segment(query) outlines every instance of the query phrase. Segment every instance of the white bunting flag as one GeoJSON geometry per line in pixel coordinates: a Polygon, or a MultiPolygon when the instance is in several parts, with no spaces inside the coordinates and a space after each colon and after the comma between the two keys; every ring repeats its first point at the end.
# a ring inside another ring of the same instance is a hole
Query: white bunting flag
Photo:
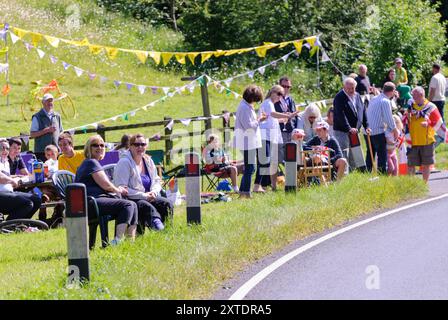
{"type": "Polygon", "coordinates": [[[14,34],[14,33],[10,31],[10,35],[12,43],[15,44],[20,38],[14,34]]]}
{"type": "Polygon", "coordinates": [[[62,61],[63,68],[66,70],[71,66],[69,63],[62,61]]]}
{"type": "Polygon", "coordinates": [[[30,48],[32,48],[34,47],[30,44],[26,42],[24,44],[28,52],[32,49],[30,48]]]}
{"type": "Polygon", "coordinates": [[[29,142],[29,136],[23,136],[21,137],[23,141],[24,141],[27,146],[29,142]]]}
{"type": "Polygon", "coordinates": [[[169,92],[170,88],[168,87],[163,87],[162,89],[165,95],[169,92]]]}
{"type": "Polygon", "coordinates": [[[227,78],[224,82],[227,87],[231,87],[230,86],[233,80],[233,78],[229,78],[228,80],[227,78]]]}
{"type": "Polygon", "coordinates": [[[226,123],[228,123],[230,119],[230,114],[231,113],[227,112],[223,114],[223,118],[225,119],[226,123]]]}
{"type": "Polygon", "coordinates": [[[82,75],[84,72],[84,70],[78,67],[73,66],[75,67],[74,68],[75,72],[78,77],[82,76],[82,75]]]}
{"type": "Polygon", "coordinates": [[[170,130],[171,131],[173,127],[174,123],[174,120],[172,120],[167,124],[168,125],[164,128],[170,130]]]}
{"type": "Polygon", "coordinates": [[[73,136],[75,132],[75,130],[73,129],[69,129],[68,131],[71,136],[73,136]]]}
{"type": "Polygon", "coordinates": [[[91,126],[95,129],[99,128],[98,127],[98,123],[94,123],[89,125],[91,126]]]}
{"type": "Polygon", "coordinates": [[[142,110],[147,111],[147,106],[144,106],[143,105],[142,110]]]}
{"type": "Polygon", "coordinates": [[[290,54],[286,54],[288,55],[285,55],[281,58],[285,63],[289,57],[290,54]]]}
{"type": "Polygon", "coordinates": [[[193,93],[196,87],[195,85],[190,85],[189,84],[188,89],[190,92],[191,93],[193,93]]]}
{"type": "Polygon", "coordinates": [[[246,74],[249,76],[252,80],[254,76],[254,71],[251,71],[246,74]]]}
{"type": "Polygon", "coordinates": [[[131,113],[130,111],[130,116],[133,117],[136,115],[136,111],[132,111],[131,113]]]}
{"type": "Polygon", "coordinates": [[[241,95],[236,92],[233,92],[233,93],[235,97],[235,98],[239,98],[240,96],[241,95]]]}
{"type": "Polygon", "coordinates": [[[58,60],[58,58],[57,58],[52,55],[50,55],[50,60],[52,64],[55,64],[58,60]]]}
{"type": "Polygon", "coordinates": [[[329,62],[330,60],[330,59],[326,52],[324,51],[322,55],[321,61],[324,62],[329,62]]]}
{"type": "Polygon", "coordinates": [[[9,68],[9,64],[6,64],[0,63],[0,73],[2,73],[7,72],[9,68]]]}
{"type": "Polygon", "coordinates": [[[265,71],[265,66],[263,66],[257,69],[260,74],[263,75],[264,75],[265,71]]]}
{"type": "Polygon", "coordinates": [[[89,79],[93,81],[95,79],[96,75],[96,74],[88,72],[90,73],[88,73],[89,79]]]}
{"type": "Polygon", "coordinates": [[[45,52],[40,49],[36,48],[38,49],[36,49],[38,54],[41,60],[45,55],[45,52]]]}
{"type": "Polygon", "coordinates": [[[137,87],[140,93],[140,94],[144,94],[145,92],[146,86],[142,85],[138,85],[137,87]]]}
{"type": "Polygon", "coordinates": [[[183,125],[188,126],[190,124],[191,120],[192,119],[180,119],[180,121],[183,125]]]}

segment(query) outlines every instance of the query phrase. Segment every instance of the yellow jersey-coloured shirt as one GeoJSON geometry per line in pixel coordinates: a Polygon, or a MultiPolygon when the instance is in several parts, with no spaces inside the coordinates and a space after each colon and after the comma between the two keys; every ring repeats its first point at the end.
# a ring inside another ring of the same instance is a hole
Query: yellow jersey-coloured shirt
{"type": "MultiPolygon", "coordinates": [[[[424,127],[420,124],[423,122],[428,120],[424,117],[417,118],[413,113],[410,118],[409,129],[410,134],[412,143],[412,146],[423,146],[430,145],[435,143],[435,136],[436,132],[432,126],[424,127]]],[[[418,111],[420,111],[428,105],[429,101],[425,99],[425,103],[421,106],[418,106],[414,101],[412,108],[418,111]]],[[[434,109],[436,107],[433,105],[434,109]]],[[[429,111],[428,114],[429,117],[429,111]]]]}
{"type": "Polygon", "coordinates": [[[85,157],[83,151],[75,151],[74,150],[75,154],[74,156],[70,158],[68,157],[63,154],[58,158],[58,169],[61,170],[66,170],[71,172],[75,174],[78,168],[85,159],[85,157]]]}
{"type": "Polygon", "coordinates": [[[396,76],[394,82],[397,86],[401,84],[406,84],[408,83],[408,79],[407,72],[403,67],[399,69],[397,68],[395,68],[396,76]]]}

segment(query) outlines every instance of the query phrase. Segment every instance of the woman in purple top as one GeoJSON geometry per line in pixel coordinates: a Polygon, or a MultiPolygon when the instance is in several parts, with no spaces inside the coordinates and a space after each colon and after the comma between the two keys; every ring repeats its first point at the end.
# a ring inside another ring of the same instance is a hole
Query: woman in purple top
{"type": "Polygon", "coordinates": [[[162,189],[156,166],[150,157],[146,155],[147,140],[143,134],[136,134],[130,137],[130,148],[128,152],[123,153],[114,171],[114,182],[116,186],[126,187],[128,191],[127,198],[137,203],[138,208],[140,225],[144,228],[139,228],[139,232],[143,233],[145,226],[150,227],[155,230],[163,230],[165,221],[167,217],[173,210],[173,204],[167,199],[159,196],[162,189]]]}

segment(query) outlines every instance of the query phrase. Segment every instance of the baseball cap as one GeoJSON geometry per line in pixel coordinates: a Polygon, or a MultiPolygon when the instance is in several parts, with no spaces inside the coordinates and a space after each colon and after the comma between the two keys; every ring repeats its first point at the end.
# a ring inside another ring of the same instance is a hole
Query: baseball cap
{"type": "Polygon", "coordinates": [[[403,63],[402,59],[400,58],[396,58],[395,61],[395,63],[403,63]]]}
{"type": "Polygon", "coordinates": [[[329,129],[329,124],[325,121],[321,121],[317,122],[315,129],[324,128],[327,130],[329,129]]]}
{"type": "Polygon", "coordinates": [[[54,98],[52,94],[48,93],[44,95],[42,99],[42,102],[44,102],[50,99],[54,100],[54,98]]]}

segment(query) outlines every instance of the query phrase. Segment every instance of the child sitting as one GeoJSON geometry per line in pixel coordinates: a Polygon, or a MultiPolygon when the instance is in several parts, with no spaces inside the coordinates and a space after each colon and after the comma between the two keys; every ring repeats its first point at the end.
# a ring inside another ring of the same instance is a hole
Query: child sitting
{"type": "Polygon", "coordinates": [[[207,144],[203,151],[203,158],[206,164],[207,171],[214,172],[226,172],[231,179],[234,192],[239,192],[237,181],[238,169],[236,163],[230,163],[228,156],[220,146],[219,139],[217,135],[211,134],[207,140],[207,144]]]}
{"type": "Polygon", "coordinates": [[[388,174],[394,176],[398,176],[398,160],[396,154],[396,149],[401,141],[403,140],[403,123],[398,115],[392,115],[396,126],[399,131],[399,136],[396,141],[391,130],[387,130],[385,134],[386,138],[387,159],[388,169],[388,174]]]}
{"type": "Polygon", "coordinates": [[[46,178],[48,178],[52,176],[54,172],[58,170],[58,158],[59,152],[57,147],[53,145],[47,145],[45,149],[45,156],[47,160],[45,164],[48,168],[48,172],[46,176],[46,178]]]}

